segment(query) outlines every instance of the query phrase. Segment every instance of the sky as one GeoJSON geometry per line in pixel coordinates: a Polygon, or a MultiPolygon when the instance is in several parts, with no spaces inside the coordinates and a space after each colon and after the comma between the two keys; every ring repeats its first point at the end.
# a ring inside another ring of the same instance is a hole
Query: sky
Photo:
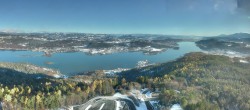
{"type": "Polygon", "coordinates": [[[93,33],[122,34],[157,34],[180,35],[205,35],[207,36],[212,35],[229,34],[243,32],[250,33],[250,0],[0,0],[0,31],[7,32],[70,32],[93,33]]]}

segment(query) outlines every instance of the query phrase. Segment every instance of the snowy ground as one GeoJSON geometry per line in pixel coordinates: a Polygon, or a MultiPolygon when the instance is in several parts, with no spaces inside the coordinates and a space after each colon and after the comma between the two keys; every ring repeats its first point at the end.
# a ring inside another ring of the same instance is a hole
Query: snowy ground
{"type": "Polygon", "coordinates": [[[250,63],[248,61],[244,60],[239,60],[239,62],[244,63],[250,63]]]}
{"type": "Polygon", "coordinates": [[[214,50],[210,51],[204,51],[204,53],[218,55],[222,55],[227,56],[232,58],[236,57],[243,58],[250,56],[249,54],[245,54],[233,51],[221,50],[214,50]]]}
{"type": "MultiPolygon", "coordinates": [[[[100,110],[105,108],[106,109],[108,105],[107,106],[108,102],[106,100],[114,101],[114,105],[115,105],[113,109],[118,110],[119,110],[125,107],[125,108],[128,107],[132,109],[133,110],[147,110],[148,103],[147,100],[152,106],[150,107],[155,108],[154,105],[158,105],[159,101],[158,100],[152,101],[154,100],[150,101],[148,100],[152,100],[147,98],[154,98],[152,97],[152,93],[151,91],[147,89],[144,89],[140,91],[138,90],[133,90],[131,91],[127,94],[116,93],[112,96],[102,96],[96,97],[90,100],[84,104],[79,105],[75,105],[71,107],[73,108],[84,109],[86,110],[91,109],[98,107],[100,110]],[[147,106],[145,102],[145,100],[147,102],[147,106]],[[130,98],[133,97],[135,98],[130,98]]],[[[175,110],[179,110],[179,109],[177,109],[175,110]]],[[[183,110],[181,108],[180,110],[183,110]]],[[[172,109],[174,110],[176,109],[172,109]]]]}
{"type": "Polygon", "coordinates": [[[179,104],[176,104],[172,105],[173,106],[169,109],[172,110],[183,110],[179,104]]]}

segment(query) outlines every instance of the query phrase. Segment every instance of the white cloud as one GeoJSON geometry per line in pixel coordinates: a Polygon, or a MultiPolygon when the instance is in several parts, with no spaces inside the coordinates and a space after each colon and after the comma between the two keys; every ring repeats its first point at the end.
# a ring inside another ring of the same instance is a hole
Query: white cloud
{"type": "Polygon", "coordinates": [[[237,2],[234,0],[213,0],[214,3],[213,8],[215,11],[219,11],[228,12],[231,14],[235,14],[237,7],[237,2]]]}

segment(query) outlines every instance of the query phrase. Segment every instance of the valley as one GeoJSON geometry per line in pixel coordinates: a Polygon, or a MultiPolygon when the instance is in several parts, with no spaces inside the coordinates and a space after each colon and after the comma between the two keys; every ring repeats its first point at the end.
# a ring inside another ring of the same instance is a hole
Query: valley
{"type": "MultiPolygon", "coordinates": [[[[215,54],[201,47],[202,50],[183,50],[183,47],[189,48],[190,44],[183,46],[181,44],[179,50],[184,52],[170,60],[148,64],[148,60],[143,60],[138,62],[139,66],[134,66],[130,68],[96,69],[92,71],[84,71],[73,74],[67,75],[56,69],[42,66],[38,66],[30,63],[24,63],[16,61],[10,62],[0,62],[0,102],[3,109],[7,108],[18,109],[24,108],[27,109],[54,109],[58,108],[79,110],[84,109],[117,109],[125,110],[164,109],[171,109],[175,107],[188,110],[199,109],[211,109],[215,110],[224,109],[249,109],[249,104],[250,94],[248,93],[250,74],[249,75],[250,56],[232,56],[219,54],[215,54]]],[[[207,45],[204,39],[196,42],[198,46],[207,45]]],[[[162,54],[161,60],[169,58],[162,54]]],[[[216,49],[226,50],[220,46],[216,49]]],[[[37,58],[37,54],[32,54],[34,58],[37,58]]],[[[49,65],[57,64],[59,62],[54,62],[49,65]]],[[[58,55],[55,52],[52,57],[58,55]]],[[[40,58],[51,58],[44,56],[40,58]]],[[[177,53],[179,51],[171,50],[177,53]]],[[[24,57],[28,59],[33,57],[24,57]]],[[[222,39],[228,39],[226,37],[222,39]]]]}

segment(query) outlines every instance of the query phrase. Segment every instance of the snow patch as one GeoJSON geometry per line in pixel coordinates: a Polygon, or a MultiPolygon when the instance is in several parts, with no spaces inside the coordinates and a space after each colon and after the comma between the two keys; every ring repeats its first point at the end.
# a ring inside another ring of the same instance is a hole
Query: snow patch
{"type": "Polygon", "coordinates": [[[102,110],[103,106],[104,108],[105,103],[103,103],[99,109],[100,110],[102,110]]]}
{"type": "Polygon", "coordinates": [[[169,109],[172,110],[183,110],[179,104],[176,104],[172,105],[173,106],[169,109]]]}
{"type": "Polygon", "coordinates": [[[232,51],[227,51],[226,54],[233,55],[235,55],[237,53],[232,51]]]}
{"type": "Polygon", "coordinates": [[[216,55],[222,55],[227,56],[231,58],[237,57],[244,58],[250,55],[248,54],[244,54],[239,52],[224,50],[212,50],[210,51],[204,51],[204,53],[216,55]]]}
{"type": "Polygon", "coordinates": [[[239,62],[244,63],[250,63],[248,61],[244,60],[239,60],[239,62]]]}
{"type": "Polygon", "coordinates": [[[149,101],[152,105],[157,104],[159,103],[159,99],[158,101],[149,101]]]}
{"type": "Polygon", "coordinates": [[[112,96],[116,97],[125,98],[127,99],[128,98],[127,95],[123,95],[119,93],[116,93],[112,96]]]}
{"type": "Polygon", "coordinates": [[[110,76],[117,74],[115,73],[119,73],[124,71],[131,70],[128,68],[116,68],[118,69],[108,70],[104,70],[104,73],[108,75],[112,75],[110,76]]]}
{"type": "Polygon", "coordinates": [[[152,93],[149,91],[145,94],[146,98],[152,98],[152,93]]]}
{"type": "Polygon", "coordinates": [[[130,99],[127,95],[123,95],[119,93],[115,93],[113,96],[113,97],[117,97],[129,100],[133,103],[134,103],[132,99],[130,99]]]}
{"type": "Polygon", "coordinates": [[[57,74],[52,76],[56,77],[54,78],[60,78],[61,76],[57,74]]]}
{"type": "Polygon", "coordinates": [[[161,52],[163,50],[161,49],[153,48],[152,47],[150,51],[155,52],[161,52]]]}
{"type": "Polygon", "coordinates": [[[116,105],[116,110],[120,110],[120,107],[122,107],[120,101],[116,101],[115,99],[116,105]]]}
{"type": "Polygon", "coordinates": [[[84,110],[89,110],[90,109],[92,105],[90,105],[84,110]]]}
{"type": "Polygon", "coordinates": [[[177,90],[173,90],[177,93],[179,93],[181,92],[177,90]]]}

